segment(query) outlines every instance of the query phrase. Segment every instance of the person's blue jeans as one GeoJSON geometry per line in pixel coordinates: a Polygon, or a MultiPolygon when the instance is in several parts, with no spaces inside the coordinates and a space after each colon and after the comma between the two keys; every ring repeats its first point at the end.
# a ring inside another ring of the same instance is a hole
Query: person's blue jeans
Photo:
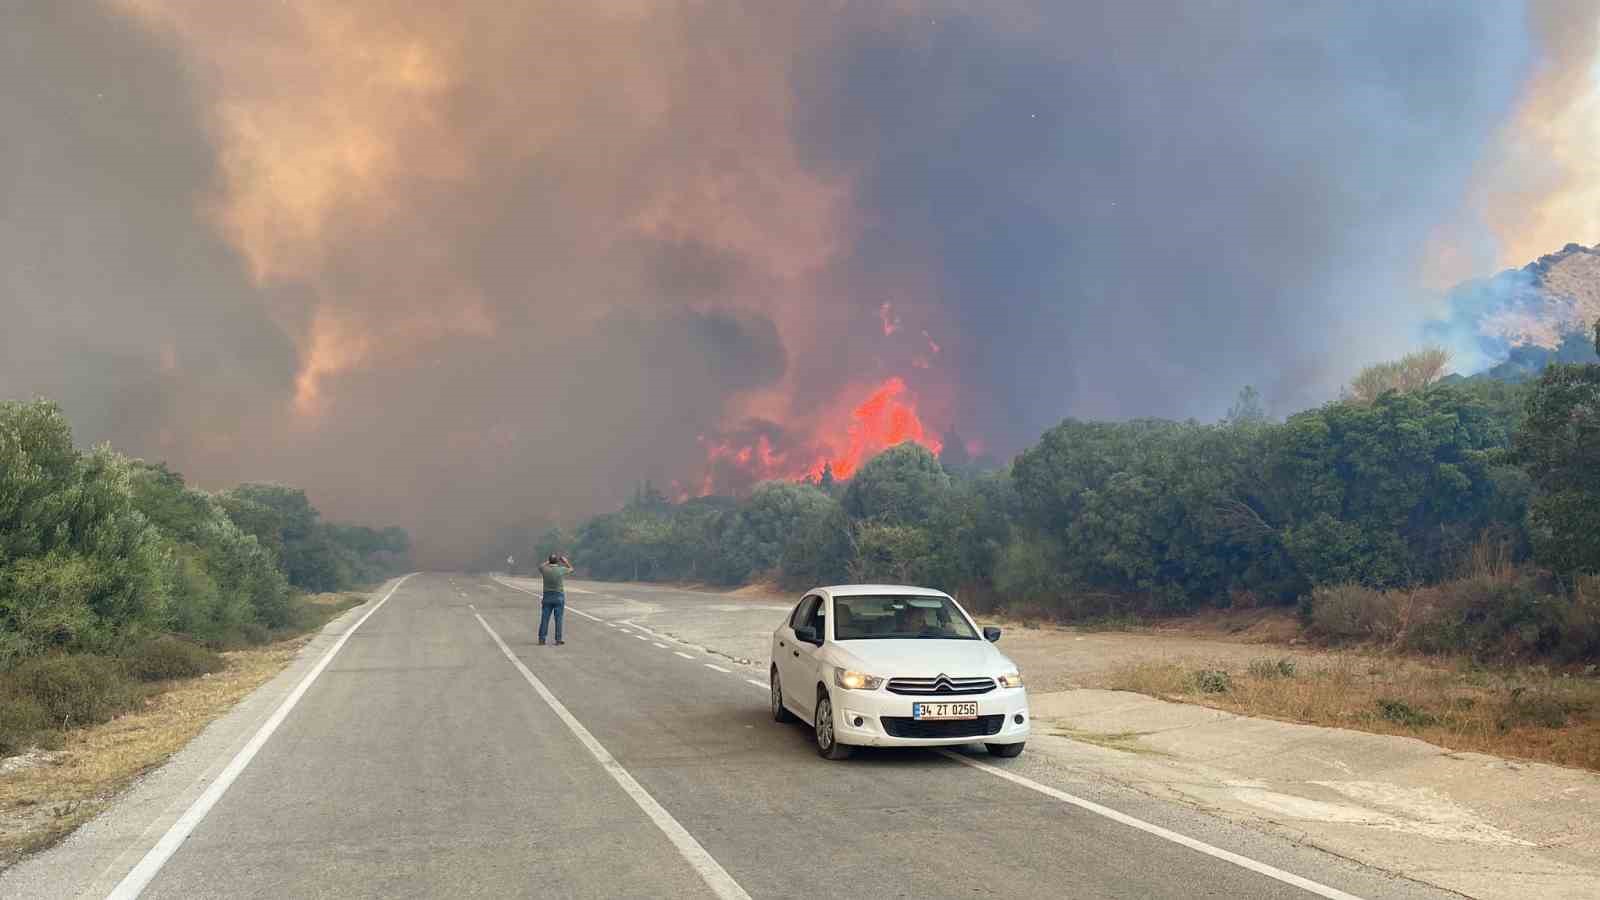
{"type": "Polygon", "coordinates": [[[554,639],[558,642],[563,640],[564,609],[565,601],[564,592],[548,592],[543,595],[541,607],[541,614],[538,632],[538,639],[542,642],[546,640],[551,619],[554,618],[554,639]]]}

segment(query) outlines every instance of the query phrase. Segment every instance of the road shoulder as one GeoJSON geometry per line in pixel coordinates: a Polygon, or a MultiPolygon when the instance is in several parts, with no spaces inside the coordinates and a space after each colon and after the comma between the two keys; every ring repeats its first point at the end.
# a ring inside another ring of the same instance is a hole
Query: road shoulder
{"type": "Polygon", "coordinates": [[[369,594],[367,602],[343,613],[309,638],[281,671],[204,728],[202,732],[160,766],[138,779],[111,805],[56,846],[24,860],[0,874],[0,896],[24,896],[32,898],[104,897],[156,842],[249,740],[324,653],[400,579],[391,580],[369,594]]]}

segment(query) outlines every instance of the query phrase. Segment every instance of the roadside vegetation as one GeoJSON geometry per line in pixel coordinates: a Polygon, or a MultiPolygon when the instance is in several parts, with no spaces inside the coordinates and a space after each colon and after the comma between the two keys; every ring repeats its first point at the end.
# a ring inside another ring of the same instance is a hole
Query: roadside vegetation
{"type": "Polygon", "coordinates": [[[61,411],[48,401],[0,403],[0,757],[60,744],[65,734],[144,707],[153,696],[180,680],[221,672],[227,665],[226,651],[264,645],[320,627],[340,605],[311,601],[306,592],[337,591],[376,581],[407,567],[410,540],[404,531],[324,523],[300,489],[252,483],[214,494],[194,489],[166,466],[129,458],[105,446],[79,451],[61,411]]]}
{"type": "Polygon", "coordinates": [[[1244,664],[1147,662],[1131,665],[1110,674],[1097,686],[1197,704],[1245,715],[1418,738],[1443,747],[1600,770],[1600,679],[1535,666],[1485,667],[1464,659],[1448,660],[1346,652],[1291,659],[1268,656],[1244,664]]]}
{"type": "Polygon", "coordinates": [[[952,591],[978,610],[1063,621],[1142,621],[1219,609],[1279,607],[1298,610],[1305,635],[1330,645],[1362,643],[1399,651],[1468,656],[1483,662],[1586,665],[1600,658],[1600,365],[1554,364],[1531,383],[1442,377],[1448,358],[1431,349],[1360,373],[1341,399],[1276,422],[1264,414],[1259,397],[1248,387],[1223,421],[1062,422],[1004,468],[982,467],[960,456],[937,458],[917,444],[896,446],[872,459],[848,482],[765,483],[741,498],[712,496],[673,503],[646,484],[624,509],[593,518],[569,533],[557,530],[508,543],[526,558],[569,549],[588,577],[738,584],[770,580],[789,587],[863,579],[921,583],[952,591]]]}

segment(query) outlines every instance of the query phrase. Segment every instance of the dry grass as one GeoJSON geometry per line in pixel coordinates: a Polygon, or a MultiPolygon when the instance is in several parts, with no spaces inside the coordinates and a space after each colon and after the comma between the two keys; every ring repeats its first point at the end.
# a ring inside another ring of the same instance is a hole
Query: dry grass
{"type": "MultiPolygon", "coordinates": [[[[50,845],[98,813],[140,775],[161,764],[221,714],[284,668],[309,638],[299,637],[264,647],[226,652],[227,668],[213,675],[167,683],[139,709],[103,724],[68,731],[61,736],[59,750],[33,752],[7,761],[8,771],[0,782],[0,868],[6,868],[28,853],[50,845]]],[[[317,602],[334,608],[348,600],[317,602]]]]}
{"type": "Polygon", "coordinates": [[[1135,663],[1113,672],[1102,686],[1197,704],[1246,715],[1419,738],[1443,747],[1600,770],[1600,677],[1555,674],[1543,669],[1483,670],[1464,664],[1440,664],[1412,659],[1334,653],[1318,660],[1298,662],[1289,673],[1274,660],[1261,659],[1247,666],[1216,664],[1201,666],[1164,662],[1135,663]]]}

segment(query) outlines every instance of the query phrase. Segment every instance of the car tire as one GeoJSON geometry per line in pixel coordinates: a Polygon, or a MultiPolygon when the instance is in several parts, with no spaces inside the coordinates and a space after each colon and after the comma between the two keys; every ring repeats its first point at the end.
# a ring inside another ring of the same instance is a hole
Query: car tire
{"type": "Polygon", "coordinates": [[[792,712],[784,705],[781,681],[775,665],[770,672],[769,680],[772,715],[775,722],[786,723],[794,722],[796,718],[792,712]]]}
{"type": "Polygon", "coordinates": [[[841,760],[851,756],[851,747],[841,744],[836,740],[833,712],[829,696],[824,692],[819,695],[814,716],[817,751],[822,758],[832,760],[841,760]]]}
{"type": "Polygon", "coordinates": [[[1024,750],[1025,742],[1003,744],[991,743],[985,744],[990,755],[1001,758],[1013,758],[1019,756],[1024,750]]]}

